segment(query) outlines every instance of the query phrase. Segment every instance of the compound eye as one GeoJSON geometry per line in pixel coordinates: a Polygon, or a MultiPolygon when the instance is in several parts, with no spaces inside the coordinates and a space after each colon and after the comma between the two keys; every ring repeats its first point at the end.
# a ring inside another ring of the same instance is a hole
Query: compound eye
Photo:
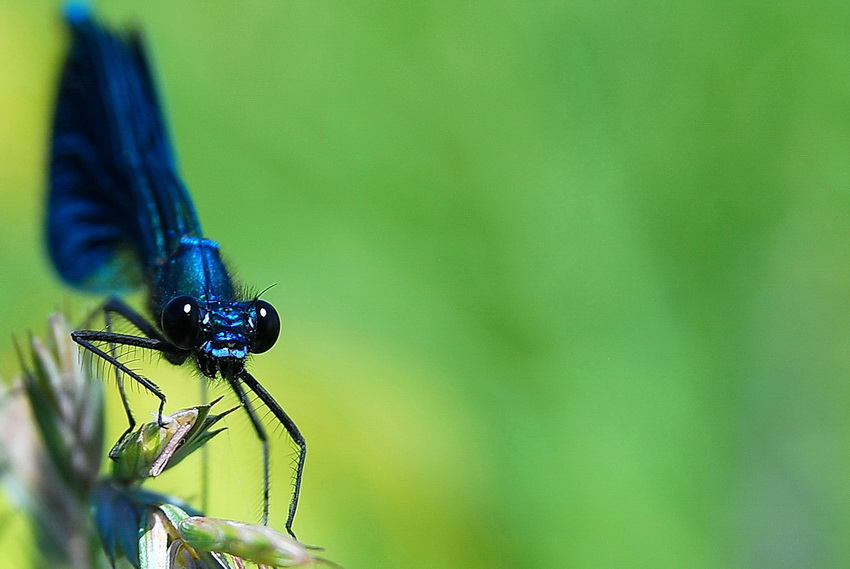
{"type": "Polygon", "coordinates": [[[168,340],[178,347],[184,349],[189,349],[195,347],[200,332],[200,309],[195,298],[188,296],[178,296],[167,303],[162,314],[162,329],[168,340]]]}
{"type": "Polygon", "coordinates": [[[253,353],[262,353],[268,350],[275,344],[280,332],[280,320],[277,312],[271,304],[263,300],[257,300],[255,306],[256,313],[255,330],[255,336],[250,351],[253,353]]]}

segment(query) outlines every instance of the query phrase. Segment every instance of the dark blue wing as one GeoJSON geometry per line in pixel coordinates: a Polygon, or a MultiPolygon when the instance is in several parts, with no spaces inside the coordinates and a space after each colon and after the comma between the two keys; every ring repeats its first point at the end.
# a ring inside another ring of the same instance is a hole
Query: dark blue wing
{"type": "Polygon", "coordinates": [[[117,37],[94,21],[86,10],[77,8],[68,12],[67,17],[72,36],[70,49],[61,74],[53,125],[47,211],[47,242],[52,261],[63,279],[75,286],[94,292],[121,292],[137,287],[150,277],[152,269],[173,251],[183,236],[201,237],[200,227],[191,202],[178,174],[141,41],[135,34],[127,39],[117,37]]]}

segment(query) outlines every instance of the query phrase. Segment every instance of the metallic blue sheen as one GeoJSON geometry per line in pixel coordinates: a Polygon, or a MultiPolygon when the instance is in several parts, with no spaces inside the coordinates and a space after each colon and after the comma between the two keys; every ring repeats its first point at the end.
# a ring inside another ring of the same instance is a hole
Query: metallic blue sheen
{"type": "Polygon", "coordinates": [[[77,7],[68,19],[72,42],[61,79],[54,120],[47,219],[47,242],[52,262],[63,279],[77,288],[96,293],[121,294],[142,286],[148,291],[148,311],[158,326],[167,302],[180,295],[194,296],[205,318],[205,336],[194,353],[199,367],[206,376],[237,373],[247,358],[254,314],[254,299],[240,298],[220,255],[219,244],[203,237],[193,205],[178,173],[140,37],[132,33],[124,41],[97,25],[83,8],[77,7]]]}
{"type": "MultiPolygon", "coordinates": [[[[130,377],[158,398],[161,418],[167,397],[154,382],[122,363],[113,350],[118,345],[155,350],[176,366],[190,360],[205,377],[226,379],[246,411],[263,447],[263,523],[268,520],[269,486],[269,438],[247,392],[252,392],[286,430],[299,450],[286,528],[291,535],[306,454],[306,442],[292,419],[245,367],[250,354],[265,352],[273,346],[280,333],[280,317],[271,305],[257,297],[245,298],[234,284],[222,260],[218,243],[204,237],[194,207],[179,176],[141,39],[135,32],[119,36],[96,23],[86,2],[74,2],[65,12],[71,40],[59,83],[53,125],[46,220],[46,244],[55,269],[66,282],[82,290],[112,296],[103,305],[108,330],[75,330],[71,336],[80,346],[114,366],[130,431],[135,423],[123,386],[123,375],[130,377]],[[148,320],[120,300],[117,295],[142,287],[147,293],[148,320]],[[109,325],[109,314],[118,314],[135,326],[140,335],[114,333],[109,325]]],[[[133,558],[127,535],[106,533],[105,541],[133,558]]],[[[127,510],[127,503],[113,498],[113,513],[127,510]]]]}
{"type": "MultiPolygon", "coordinates": [[[[97,482],[90,496],[90,503],[96,529],[107,557],[113,564],[123,557],[135,568],[140,568],[139,538],[142,531],[146,529],[148,518],[157,507],[163,504],[175,504],[190,515],[202,515],[201,513],[175,498],[142,489],[136,486],[119,484],[105,477],[97,482]]],[[[205,564],[201,563],[202,567],[222,567],[219,563],[205,564]]]]}
{"type": "MultiPolygon", "coordinates": [[[[68,21],[72,36],[68,57],[61,76],[53,125],[47,211],[47,242],[52,262],[63,279],[82,290],[100,293],[121,293],[141,286],[156,287],[164,261],[173,259],[185,237],[201,238],[201,228],[186,189],[179,178],[140,36],[131,33],[125,42],[94,23],[79,6],[68,21]]],[[[232,286],[226,277],[207,284],[208,295],[232,294],[232,286]]]]}

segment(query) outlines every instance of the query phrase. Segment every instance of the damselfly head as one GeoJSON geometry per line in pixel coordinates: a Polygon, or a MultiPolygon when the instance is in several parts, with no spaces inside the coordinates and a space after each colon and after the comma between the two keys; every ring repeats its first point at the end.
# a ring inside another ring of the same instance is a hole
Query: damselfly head
{"type": "Polygon", "coordinates": [[[267,351],[275,344],[280,332],[280,320],[277,312],[271,304],[263,300],[232,302],[202,302],[190,296],[177,296],[167,303],[162,313],[161,326],[166,338],[179,348],[195,354],[199,368],[205,376],[214,377],[219,373],[225,377],[233,377],[243,370],[249,353],[261,353],[267,351]]]}

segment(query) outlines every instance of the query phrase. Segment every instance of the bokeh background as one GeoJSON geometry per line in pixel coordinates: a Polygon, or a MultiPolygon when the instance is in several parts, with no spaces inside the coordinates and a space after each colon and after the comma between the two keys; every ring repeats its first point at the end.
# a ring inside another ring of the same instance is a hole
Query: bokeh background
{"type": "MultiPolygon", "coordinates": [[[[418,2],[100,0],[96,9],[110,24],[137,24],[147,36],[181,164],[208,236],[218,240],[242,280],[267,292],[285,320],[281,344],[255,361],[252,369],[297,421],[311,445],[296,530],[347,568],[843,567],[850,563],[850,305],[850,5],[830,2],[691,2],[667,3],[426,0],[418,2]]],[[[57,65],[66,39],[55,0],[2,0],[0,12],[0,339],[0,374],[7,379],[17,373],[10,335],[43,330],[47,313],[63,305],[81,315],[97,301],[75,294],[56,281],[42,251],[41,228],[47,131],[57,65]]],[[[241,413],[214,444],[212,514],[248,519],[259,513],[259,452],[241,413]]],[[[0,560],[27,565],[27,525],[6,505],[0,526],[0,560]]],[[[163,365],[155,376],[175,403],[197,403],[197,381],[189,371],[163,365]]],[[[283,526],[290,455],[281,434],[275,442],[276,485],[272,524],[283,526]]],[[[189,467],[161,485],[192,498],[199,471],[189,467]]],[[[110,384],[110,432],[116,437],[124,425],[110,384]]],[[[142,415],[156,406],[141,393],[135,407],[142,415]]]]}

